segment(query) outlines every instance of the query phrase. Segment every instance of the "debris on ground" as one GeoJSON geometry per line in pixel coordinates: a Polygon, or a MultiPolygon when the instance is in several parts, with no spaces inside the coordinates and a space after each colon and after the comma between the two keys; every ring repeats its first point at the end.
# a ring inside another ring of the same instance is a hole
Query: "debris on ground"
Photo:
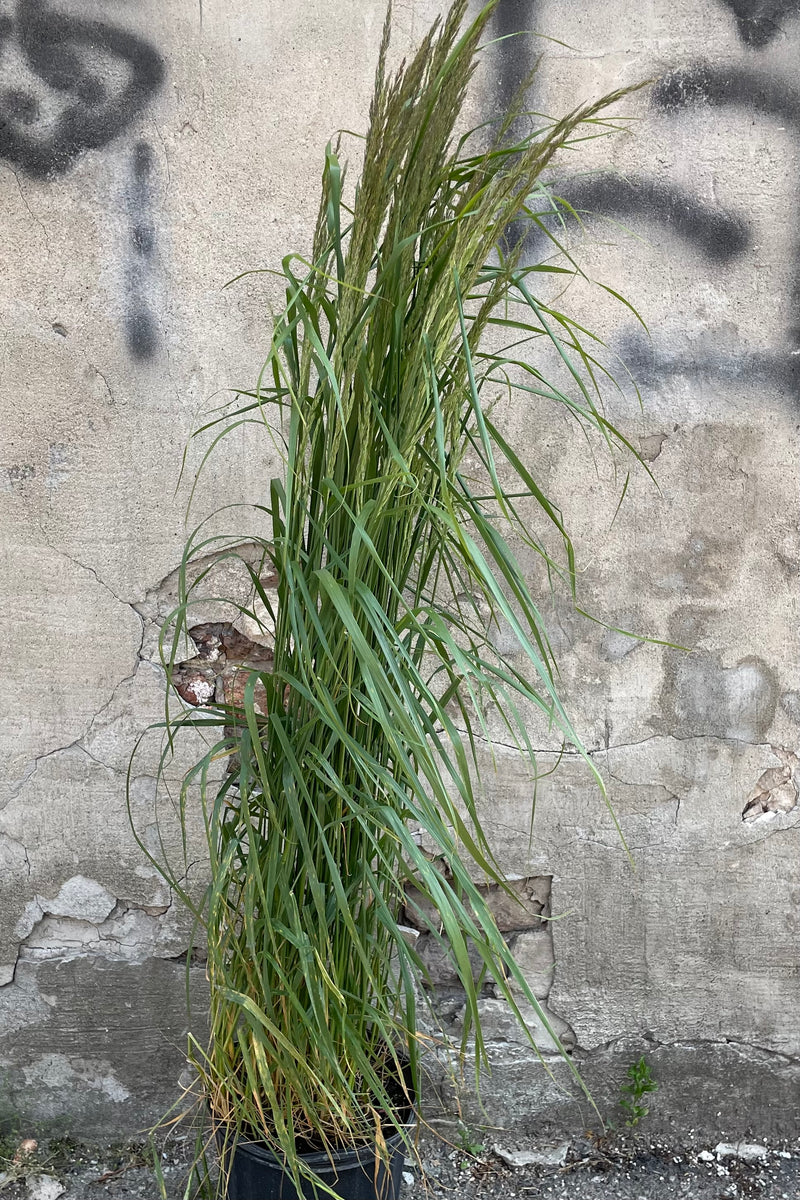
{"type": "Polygon", "coordinates": [[[800,1200],[800,1140],[793,1143],[764,1139],[705,1143],[690,1130],[683,1139],[645,1136],[637,1131],[619,1130],[600,1136],[587,1135],[556,1143],[553,1139],[529,1139],[525,1142],[496,1140],[491,1154],[468,1159],[461,1150],[439,1142],[428,1134],[420,1142],[421,1168],[417,1170],[414,1187],[406,1190],[400,1200],[730,1200],[800,1200]]]}
{"type": "Polygon", "coordinates": [[[64,1195],[66,1189],[65,1185],[53,1176],[45,1175],[38,1175],[26,1177],[27,1200],[57,1200],[64,1195]]]}
{"type": "MultiPolygon", "coordinates": [[[[469,1140],[482,1148],[474,1154],[465,1148],[463,1134],[448,1142],[425,1130],[418,1139],[418,1160],[406,1158],[400,1200],[800,1200],[800,1139],[790,1142],[753,1137],[746,1140],[704,1141],[690,1131],[681,1139],[647,1136],[637,1131],[620,1130],[601,1136],[576,1136],[567,1141],[550,1137],[518,1139],[509,1130],[478,1131],[488,1147],[484,1153],[477,1133],[469,1140]]],[[[40,1142],[21,1154],[22,1143],[0,1155],[0,1200],[184,1200],[186,1182],[196,1143],[194,1132],[189,1137],[173,1135],[158,1145],[156,1172],[152,1146],[145,1141],[98,1148],[67,1138],[40,1142]]]]}
{"type": "Polygon", "coordinates": [[[768,1151],[766,1145],[742,1142],[730,1143],[719,1142],[714,1149],[714,1153],[717,1159],[732,1157],[748,1162],[759,1161],[768,1157],[768,1151]]]}
{"type": "Polygon", "coordinates": [[[521,1168],[529,1166],[562,1166],[566,1163],[570,1150],[570,1143],[564,1142],[550,1147],[545,1146],[526,1149],[506,1149],[497,1143],[493,1147],[493,1154],[508,1166],[514,1168],[521,1168]]]}

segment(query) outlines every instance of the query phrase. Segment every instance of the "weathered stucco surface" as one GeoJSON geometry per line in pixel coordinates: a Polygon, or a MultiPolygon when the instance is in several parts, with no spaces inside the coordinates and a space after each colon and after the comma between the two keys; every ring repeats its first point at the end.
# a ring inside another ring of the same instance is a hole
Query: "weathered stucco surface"
{"type": "MultiPolygon", "coordinates": [[[[607,789],[636,870],[584,762],[569,753],[550,776],[559,748],[531,714],[531,733],[541,750],[534,837],[528,840],[533,778],[502,745],[484,773],[488,828],[510,873],[540,883],[539,908],[515,936],[519,956],[602,1107],[611,1104],[627,1064],[644,1051],[660,1084],[651,1120],[724,1130],[793,1131],[800,1083],[800,806],[800,668],[798,658],[800,320],[798,10],[793,0],[655,0],[645,5],[599,0],[566,7],[547,0],[502,0],[496,35],[532,28],[567,45],[513,37],[487,51],[474,110],[495,112],[544,49],[530,107],[556,113],[620,85],[651,77],[655,86],[624,103],[630,131],[558,163],[559,190],[576,208],[597,214],[562,231],[589,275],[631,298],[652,332],[649,339],[631,313],[588,282],[573,285],[565,301],[628,362],[642,392],[607,390],[608,414],[627,431],[659,482],[634,469],[622,511],[614,518],[623,476],[563,418],[542,406],[496,410],[577,532],[581,606],[606,625],[588,622],[549,587],[532,555],[527,566],[550,627],[570,711],[607,789]]],[[[0,1121],[15,1115],[98,1135],[140,1128],[174,1101],[183,1058],[185,962],[190,924],[130,835],[124,785],[130,749],[163,704],[156,631],[171,607],[184,532],[185,485],[174,495],[184,442],[202,412],[254,378],[264,347],[274,283],[257,274],[222,292],[227,279],[309,246],[323,143],[338,128],[363,129],[384,6],[375,0],[280,4],[273,0],[140,0],[128,6],[82,0],[8,0],[0,6],[0,408],[0,589],[4,711],[0,752],[0,1121]]],[[[483,1099],[496,1121],[531,1128],[596,1120],[555,1063],[558,1091],[488,990],[483,1001],[495,1067],[483,1099]]],[[[195,497],[197,520],[222,498],[258,498],[271,469],[264,446],[241,436],[214,463],[195,497]]],[[[137,763],[131,803],[146,845],[159,845],[151,809],[158,748],[148,746],[137,763]]],[[[397,6],[397,46],[417,38],[437,8],[433,0],[397,6]]],[[[189,967],[202,1028],[203,964],[189,967]]],[[[457,996],[446,1018],[458,1029],[457,996]]]]}

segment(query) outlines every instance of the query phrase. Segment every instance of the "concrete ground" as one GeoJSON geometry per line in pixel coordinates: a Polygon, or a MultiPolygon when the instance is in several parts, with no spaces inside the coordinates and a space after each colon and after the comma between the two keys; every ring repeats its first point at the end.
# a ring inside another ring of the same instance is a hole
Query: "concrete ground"
{"type": "MultiPolygon", "coordinates": [[[[400,1200],[604,1200],[722,1200],[759,1197],[765,1200],[800,1200],[800,1141],[778,1144],[754,1137],[746,1142],[703,1145],[688,1134],[684,1144],[627,1133],[521,1146],[470,1140],[480,1135],[461,1132],[458,1146],[423,1133],[419,1143],[420,1168],[408,1162],[400,1200]]],[[[152,1151],[145,1140],[98,1149],[66,1138],[38,1146],[26,1153],[8,1139],[0,1145],[0,1198],[6,1200],[183,1200],[205,1194],[185,1185],[194,1141],[184,1136],[173,1136],[161,1145],[159,1171],[154,1170],[152,1151]]]]}

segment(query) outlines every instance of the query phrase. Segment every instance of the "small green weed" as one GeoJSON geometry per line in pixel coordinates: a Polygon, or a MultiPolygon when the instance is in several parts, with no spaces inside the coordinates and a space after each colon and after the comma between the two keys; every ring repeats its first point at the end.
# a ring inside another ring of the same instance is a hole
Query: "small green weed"
{"type": "MultiPolygon", "coordinates": [[[[482,1142],[477,1142],[474,1138],[473,1132],[463,1122],[459,1122],[458,1135],[458,1147],[466,1154],[473,1158],[477,1158],[485,1152],[487,1146],[482,1142]]],[[[469,1164],[462,1164],[463,1167],[469,1164]]]]}
{"type": "Polygon", "coordinates": [[[643,1055],[639,1060],[631,1064],[628,1068],[626,1074],[628,1082],[624,1083],[620,1086],[621,1098],[619,1104],[627,1118],[625,1125],[634,1129],[649,1112],[649,1106],[642,1102],[646,1094],[658,1091],[658,1086],[652,1076],[651,1070],[643,1055]]]}

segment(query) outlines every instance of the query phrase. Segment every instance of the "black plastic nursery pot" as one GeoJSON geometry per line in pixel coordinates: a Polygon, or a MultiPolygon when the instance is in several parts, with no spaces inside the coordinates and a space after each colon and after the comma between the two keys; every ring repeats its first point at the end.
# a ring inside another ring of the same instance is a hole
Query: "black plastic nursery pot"
{"type": "MultiPolygon", "coordinates": [[[[386,1140],[388,1163],[379,1155],[375,1145],[335,1152],[330,1156],[320,1152],[303,1155],[303,1161],[329,1186],[340,1200],[398,1200],[404,1162],[405,1142],[403,1136],[397,1133],[386,1140]]],[[[303,1180],[301,1191],[297,1191],[291,1176],[285,1172],[282,1162],[264,1144],[239,1142],[230,1157],[226,1200],[324,1200],[329,1194],[318,1187],[316,1193],[311,1181],[303,1180]]]]}

